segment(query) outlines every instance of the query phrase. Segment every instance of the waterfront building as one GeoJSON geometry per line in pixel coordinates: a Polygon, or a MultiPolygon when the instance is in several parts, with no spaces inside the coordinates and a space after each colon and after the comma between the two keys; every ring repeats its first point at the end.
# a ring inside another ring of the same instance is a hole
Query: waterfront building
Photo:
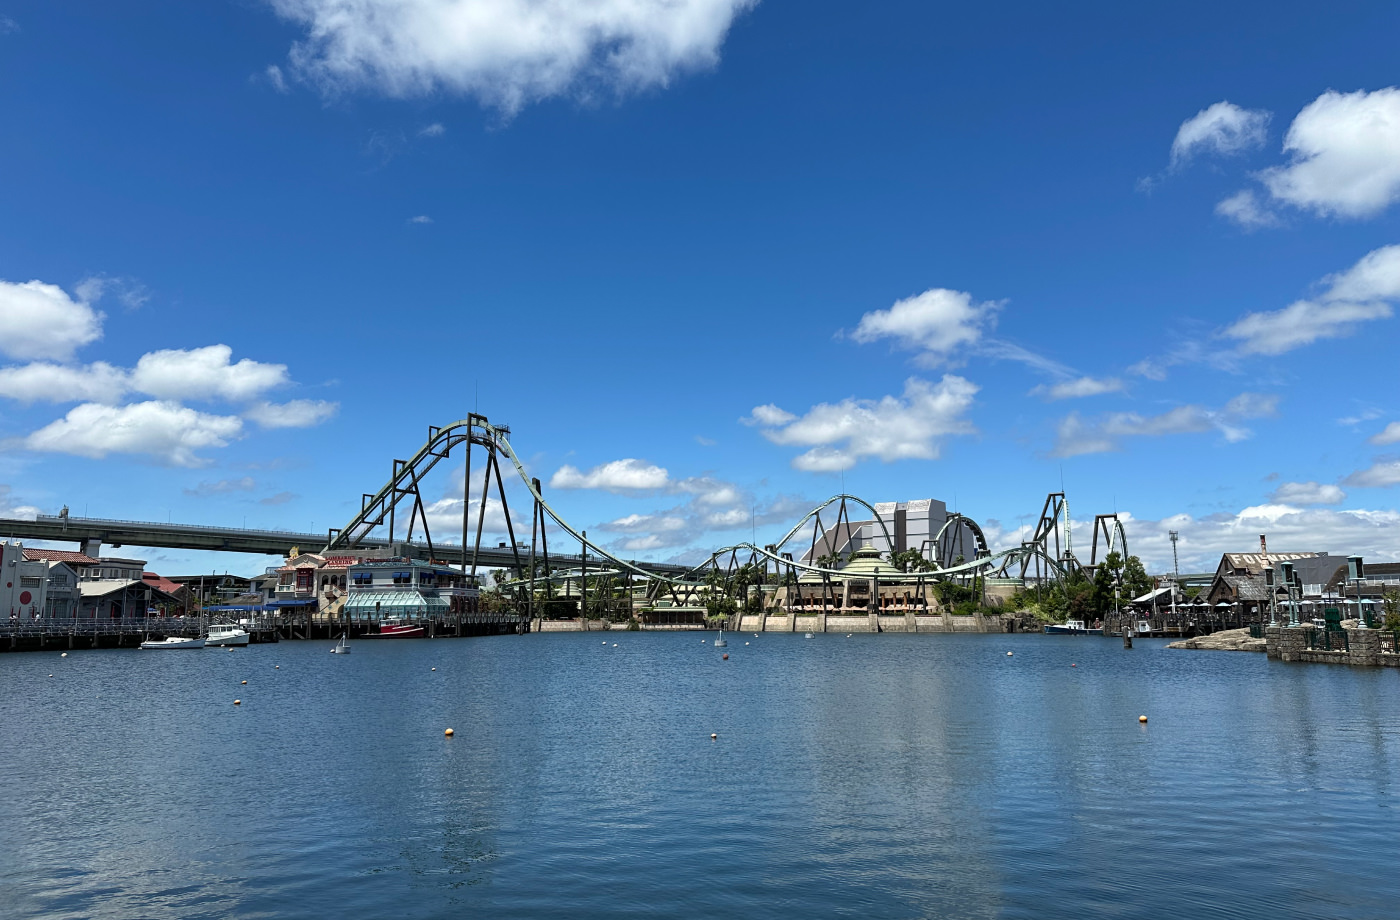
{"type": "Polygon", "coordinates": [[[96,565],[85,568],[80,575],[83,581],[140,581],[147,561],[135,559],[116,557],[101,557],[96,560],[96,565]]]}
{"type": "Polygon", "coordinates": [[[471,577],[445,564],[400,558],[361,561],[347,567],[347,596],[340,611],[347,620],[368,621],[399,617],[416,620],[476,613],[479,608],[479,589],[471,577]]]}
{"type": "Polygon", "coordinates": [[[132,580],[79,581],[80,598],[78,617],[84,619],[122,619],[166,615],[176,615],[180,608],[180,600],[139,578],[132,580]]]}
{"type": "Polygon", "coordinates": [[[215,606],[229,603],[231,599],[248,592],[251,587],[252,579],[242,576],[228,574],[209,573],[205,574],[169,576],[168,580],[188,588],[191,593],[204,606],[215,606]]]}
{"type": "Polygon", "coordinates": [[[874,505],[878,519],[843,521],[829,528],[824,536],[818,540],[815,547],[809,547],[799,561],[815,565],[817,559],[835,556],[843,566],[853,552],[868,546],[885,555],[912,549],[919,551],[924,558],[931,561],[936,559],[935,541],[948,519],[946,504],[933,498],[900,502],[882,502],[874,505]]]}

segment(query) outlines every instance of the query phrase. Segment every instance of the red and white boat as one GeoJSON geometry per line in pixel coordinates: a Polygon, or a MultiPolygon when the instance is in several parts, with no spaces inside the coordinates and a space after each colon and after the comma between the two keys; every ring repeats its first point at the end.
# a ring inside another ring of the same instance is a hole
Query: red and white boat
{"type": "Polygon", "coordinates": [[[418,638],[426,635],[423,627],[405,623],[399,618],[390,618],[380,624],[378,633],[379,637],[392,638],[418,638]]]}

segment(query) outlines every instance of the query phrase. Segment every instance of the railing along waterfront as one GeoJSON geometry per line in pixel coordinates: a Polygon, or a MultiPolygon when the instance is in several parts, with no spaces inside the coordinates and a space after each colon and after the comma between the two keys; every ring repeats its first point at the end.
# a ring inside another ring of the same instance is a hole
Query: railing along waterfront
{"type": "Polygon", "coordinates": [[[1348,651],[1349,645],[1346,630],[1310,629],[1307,635],[1307,648],[1311,650],[1326,651],[1348,651]]]}

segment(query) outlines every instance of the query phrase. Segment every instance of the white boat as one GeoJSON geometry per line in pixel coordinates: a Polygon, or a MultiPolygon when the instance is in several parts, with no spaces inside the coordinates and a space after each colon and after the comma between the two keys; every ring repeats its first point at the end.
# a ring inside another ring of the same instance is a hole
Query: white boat
{"type": "Polygon", "coordinates": [[[1068,620],[1062,624],[1049,624],[1044,627],[1044,634],[1103,635],[1103,628],[1088,628],[1083,620],[1068,620]]]}
{"type": "Polygon", "coordinates": [[[346,640],[344,634],[337,645],[332,648],[332,654],[349,654],[351,651],[346,640]]]}
{"type": "Polygon", "coordinates": [[[231,624],[210,624],[205,641],[206,646],[248,646],[250,639],[249,633],[239,626],[231,624]]]}
{"type": "Polygon", "coordinates": [[[727,647],[727,643],[723,636],[722,626],[719,631],[719,635],[714,644],[715,647],[727,647]]]}
{"type": "Polygon", "coordinates": [[[190,638],[175,636],[170,636],[161,640],[147,640],[141,643],[140,649],[201,649],[205,647],[205,639],[200,637],[190,638]]]}

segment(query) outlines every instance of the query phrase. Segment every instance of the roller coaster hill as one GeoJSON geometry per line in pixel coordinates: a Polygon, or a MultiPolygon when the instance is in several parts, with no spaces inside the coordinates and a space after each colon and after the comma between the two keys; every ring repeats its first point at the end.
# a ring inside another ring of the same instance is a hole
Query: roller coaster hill
{"type": "Polygon", "coordinates": [[[579,618],[680,626],[723,617],[734,626],[766,628],[769,616],[792,620],[803,615],[896,619],[913,629],[919,616],[947,615],[954,602],[975,599],[978,610],[998,607],[1022,591],[1041,591],[1071,578],[1091,575],[1111,552],[1127,555],[1126,536],[1116,513],[1095,517],[1088,562],[1081,562],[1072,549],[1069,506],[1062,491],[1046,496],[1034,531],[1014,547],[992,551],[978,522],[931,499],[873,504],[857,496],[840,493],[815,506],[774,544],[743,542],[717,549],[701,564],[689,567],[624,560],[567,521],[546,499],[539,479],[530,476],[511,445],[509,428],[474,414],[444,427],[430,427],[428,441],[408,460],[393,460],[390,480],[375,493],[363,495],[360,510],[344,527],[328,531],[324,554],[345,554],[385,539],[394,546],[398,522],[407,519],[409,542],[419,521],[429,557],[441,555],[445,548],[432,542],[421,493],[422,478],[440,461],[454,455],[464,459],[465,483],[470,483],[474,465],[485,469],[474,522],[469,501],[463,503],[460,550],[462,571],[474,577],[488,552],[495,564],[495,600],[533,621],[579,618]],[[512,472],[525,489],[532,509],[529,539],[517,539],[505,483],[512,472]],[[481,547],[486,508],[493,494],[502,507],[509,541],[489,550],[481,547]]]}

